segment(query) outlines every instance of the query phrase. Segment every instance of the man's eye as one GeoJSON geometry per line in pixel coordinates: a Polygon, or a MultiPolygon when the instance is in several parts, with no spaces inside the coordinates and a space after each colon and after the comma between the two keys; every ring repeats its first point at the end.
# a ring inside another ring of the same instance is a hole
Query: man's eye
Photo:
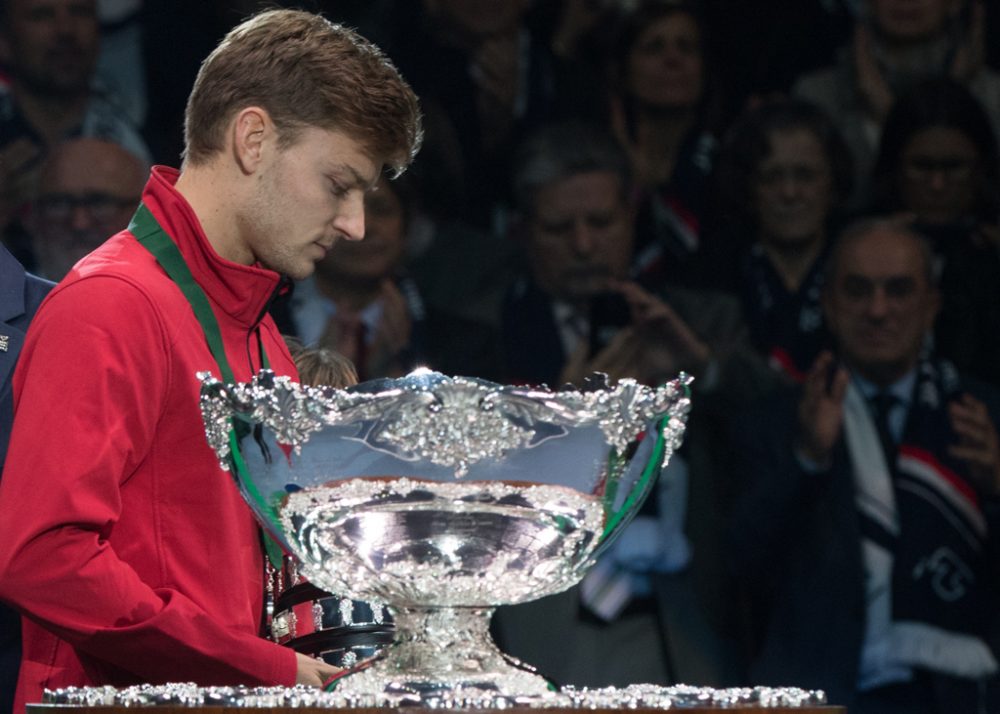
{"type": "Polygon", "coordinates": [[[550,236],[556,237],[566,235],[570,233],[572,229],[572,222],[552,222],[550,223],[542,223],[539,227],[541,232],[550,236]]]}
{"type": "Polygon", "coordinates": [[[886,294],[890,297],[899,299],[908,297],[916,292],[916,282],[910,278],[897,278],[887,281],[885,286],[886,294]]]}
{"type": "Polygon", "coordinates": [[[339,198],[343,198],[348,194],[349,190],[345,187],[335,183],[331,186],[331,191],[335,197],[339,198]]]}

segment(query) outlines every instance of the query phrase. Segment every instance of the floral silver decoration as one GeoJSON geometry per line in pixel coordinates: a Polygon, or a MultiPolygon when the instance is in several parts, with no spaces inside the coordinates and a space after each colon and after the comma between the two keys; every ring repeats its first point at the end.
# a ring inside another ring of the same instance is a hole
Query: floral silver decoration
{"type": "MultiPolygon", "coordinates": [[[[768,709],[791,709],[825,706],[828,699],[823,691],[784,687],[766,687],[717,689],[684,685],[663,686],[636,684],[621,688],[612,687],[596,689],[568,687],[541,696],[513,698],[496,693],[483,692],[474,696],[445,693],[422,705],[437,709],[508,709],[512,707],[524,707],[544,709],[593,709],[597,710],[713,708],[738,709],[757,707],[768,709]]],[[[192,707],[221,706],[233,708],[342,708],[394,707],[414,703],[406,693],[395,696],[378,693],[367,695],[349,695],[304,687],[200,687],[191,683],[139,685],[121,689],[110,687],[74,687],[45,691],[43,703],[65,707],[117,706],[122,707],[192,707]]]]}
{"type": "MultiPolygon", "coordinates": [[[[636,437],[650,419],[659,414],[684,417],[691,406],[687,394],[692,377],[684,375],[655,389],[625,378],[609,389],[605,381],[595,380],[582,389],[525,388],[499,385],[471,378],[448,377],[432,372],[413,372],[403,386],[371,391],[321,389],[303,386],[264,369],[248,384],[227,385],[205,372],[197,374],[202,383],[200,403],[209,443],[218,456],[222,467],[228,469],[233,416],[267,426],[280,442],[298,449],[322,426],[371,420],[372,425],[366,437],[370,443],[382,445],[401,456],[454,469],[456,478],[466,474],[471,465],[485,459],[499,457],[536,440],[538,423],[570,427],[598,423],[610,445],[620,454],[636,437]]],[[[670,419],[666,427],[667,453],[673,452],[683,436],[684,419],[670,419]]]]}

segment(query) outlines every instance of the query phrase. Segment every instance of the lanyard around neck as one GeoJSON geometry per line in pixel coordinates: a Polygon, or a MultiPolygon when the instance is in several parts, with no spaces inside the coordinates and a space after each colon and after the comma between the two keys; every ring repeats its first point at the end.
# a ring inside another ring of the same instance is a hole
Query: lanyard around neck
{"type": "MultiPolygon", "coordinates": [[[[163,228],[145,205],[140,204],[128,227],[129,232],[152,254],[174,283],[178,286],[189,303],[202,329],[210,351],[226,384],[235,384],[234,375],[225,352],[221,331],[216,316],[204,291],[194,278],[175,241],[163,228]]],[[[230,432],[230,465],[231,471],[280,532],[276,515],[260,494],[249,477],[239,444],[239,434],[247,433],[234,422],[234,427],[230,432]]],[[[281,560],[280,550],[271,537],[265,537],[264,541],[270,560],[280,568],[281,560]]],[[[270,368],[263,342],[258,332],[261,367],[270,368]]]]}
{"type": "MultiPolygon", "coordinates": [[[[141,203],[127,228],[144,247],[152,253],[169,277],[178,285],[191,307],[203,331],[210,351],[217,364],[222,380],[228,384],[235,384],[234,374],[226,356],[220,328],[214,312],[204,291],[196,281],[174,240],[163,228],[145,205],[141,203]]],[[[266,369],[269,365],[262,341],[258,339],[260,346],[261,365],[266,369]]]]}

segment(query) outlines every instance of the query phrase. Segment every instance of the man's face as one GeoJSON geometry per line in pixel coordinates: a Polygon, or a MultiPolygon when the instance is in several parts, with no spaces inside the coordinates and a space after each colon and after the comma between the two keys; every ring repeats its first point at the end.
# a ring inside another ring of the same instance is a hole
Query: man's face
{"type": "Polygon", "coordinates": [[[301,129],[295,143],[283,149],[275,149],[266,165],[262,166],[254,194],[243,208],[238,219],[242,238],[256,260],[266,267],[294,279],[302,279],[313,273],[316,262],[323,259],[338,239],[361,240],[365,233],[364,199],[366,194],[376,184],[381,168],[357,141],[340,132],[311,127],[301,129]]]}
{"type": "Polygon", "coordinates": [[[40,176],[38,197],[33,202],[28,223],[41,274],[50,279],[59,281],[79,259],[99,246],[109,237],[125,228],[138,203],[145,180],[145,168],[140,160],[115,144],[94,138],[84,138],[69,141],[56,147],[47,159],[40,176]]]}
{"type": "Polygon", "coordinates": [[[897,228],[882,226],[852,240],[835,254],[831,281],[824,296],[824,309],[830,331],[835,336],[843,361],[862,376],[878,384],[890,384],[903,376],[916,364],[925,339],[932,326],[939,307],[939,295],[928,279],[925,258],[917,238],[897,228]]]}
{"type": "Polygon", "coordinates": [[[367,194],[364,200],[365,236],[363,241],[337,242],[324,259],[317,264],[317,276],[335,280],[361,281],[366,283],[375,282],[391,276],[403,257],[405,246],[405,221],[403,204],[391,181],[384,174],[379,180],[376,190],[367,194]]]}
{"type": "Polygon", "coordinates": [[[4,58],[9,64],[16,81],[23,83],[30,91],[41,94],[57,96],[87,92],[94,70],[99,48],[99,30],[95,0],[8,0],[7,28],[4,34],[4,58]]]}
{"type": "Polygon", "coordinates": [[[822,239],[824,232],[825,222],[833,200],[832,176],[826,156],[820,141],[810,130],[794,129],[789,131],[773,132],[770,137],[771,153],[760,164],[755,178],[754,191],[762,241],[787,246],[822,239]]]}
{"type": "Polygon", "coordinates": [[[573,302],[584,302],[590,295],[606,290],[609,280],[623,280],[627,275],[633,244],[632,212],[625,199],[619,178],[613,172],[598,172],[578,174],[543,187],[537,194],[534,213],[529,224],[528,254],[535,279],[541,288],[551,296],[573,302]]]}
{"type": "Polygon", "coordinates": [[[931,127],[915,134],[903,149],[899,171],[899,187],[904,209],[915,213],[922,221],[932,224],[943,224],[959,219],[972,209],[976,198],[976,186],[980,179],[979,154],[974,143],[960,131],[946,127],[931,127]]]}
{"type": "Polygon", "coordinates": [[[891,41],[908,42],[925,40],[942,32],[948,19],[958,7],[957,0],[869,0],[871,14],[876,27],[891,41]]]}

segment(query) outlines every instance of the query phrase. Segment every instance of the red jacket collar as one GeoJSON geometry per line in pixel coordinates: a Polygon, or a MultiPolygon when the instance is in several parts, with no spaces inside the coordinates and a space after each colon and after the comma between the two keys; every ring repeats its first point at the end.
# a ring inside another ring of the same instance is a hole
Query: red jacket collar
{"type": "Polygon", "coordinates": [[[238,321],[249,327],[255,325],[280,282],[280,275],[257,265],[247,266],[229,261],[219,256],[209,242],[193,209],[174,186],[180,174],[176,169],[163,166],[155,166],[143,192],[142,200],[161,226],[175,241],[193,276],[212,302],[238,321]]]}

